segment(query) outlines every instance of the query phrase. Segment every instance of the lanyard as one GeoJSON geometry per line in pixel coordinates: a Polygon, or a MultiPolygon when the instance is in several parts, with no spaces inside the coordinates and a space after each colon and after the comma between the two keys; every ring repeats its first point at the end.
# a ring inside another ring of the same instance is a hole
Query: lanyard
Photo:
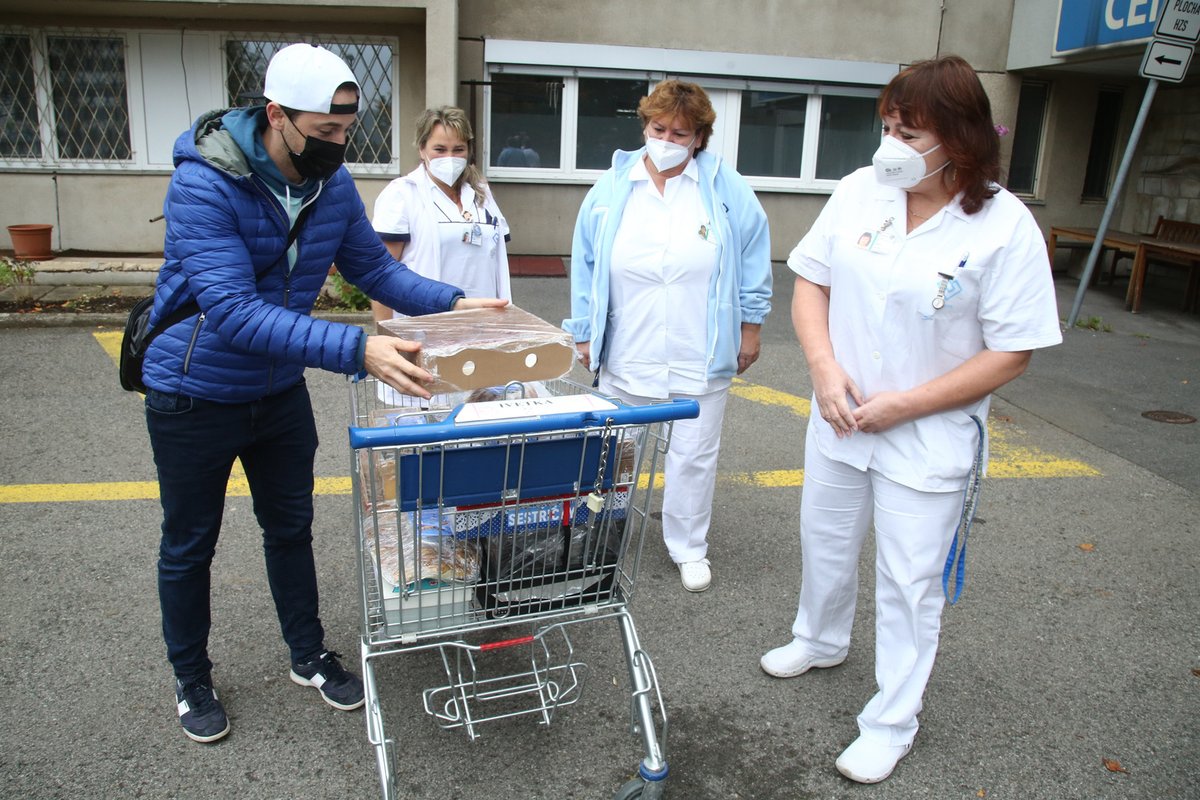
{"type": "Polygon", "coordinates": [[[986,434],[984,425],[977,415],[972,415],[971,419],[978,429],[979,437],[977,448],[964,493],[963,509],[951,543],[942,576],[943,593],[950,604],[954,605],[961,595],[965,582],[965,562],[968,536],[973,522],[979,501],[986,434]],[[952,572],[954,576],[955,589],[951,598],[949,585],[952,572]],[[958,540],[961,532],[961,546],[958,540]]]}

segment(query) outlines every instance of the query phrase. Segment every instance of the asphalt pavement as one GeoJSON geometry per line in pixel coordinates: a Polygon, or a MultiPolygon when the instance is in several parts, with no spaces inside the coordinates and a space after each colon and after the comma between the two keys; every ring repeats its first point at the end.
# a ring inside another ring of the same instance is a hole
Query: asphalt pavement
{"type": "MultiPolygon", "coordinates": [[[[1200,317],[1179,313],[1173,296],[1150,297],[1139,316],[1123,311],[1120,288],[1089,291],[1082,314],[1095,329],[1068,330],[1064,346],[1036,354],[1027,375],[998,392],[990,423],[1008,460],[987,479],[969,554],[966,592],[944,615],[942,640],[914,749],[885,783],[870,788],[849,783],[832,764],[856,734],[855,715],[873,692],[873,550],[865,548],[855,637],[845,665],[781,682],[758,670],[760,653],[787,640],[799,585],[798,503],[804,420],[797,410],[812,389],[788,318],[791,276],[778,265],[775,310],[765,327],[763,355],[727,408],[711,544],[715,585],[698,596],[683,591],[652,523],[632,610],[643,644],[657,668],[669,720],[667,797],[677,800],[865,798],[925,800],[929,798],[1200,798],[1200,441],[1200,425],[1154,422],[1145,410],[1200,416],[1200,317]]],[[[215,746],[195,745],[180,732],[159,627],[155,571],[159,511],[140,398],[121,391],[102,335],[119,330],[119,317],[0,320],[0,429],[6,433],[0,468],[0,786],[13,798],[206,798],[379,797],[375,763],[361,713],[336,712],[292,682],[263,571],[260,540],[248,497],[230,497],[213,573],[215,682],[232,720],[232,734],[215,746]]],[[[421,691],[445,679],[433,652],[383,658],[379,676],[388,734],[397,742],[398,797],[409,799],[608,798],[635,773],[641,746],[629,729],[629,691],[617,628],[607,621],[572,631],[577,656],[588,664],[583,697],[543,727],[527,717],[491,723],[473,743],[460,731],[442,731],[422,709],[421,691]]],[[[336,491],[317,495],[315,538],[327,645],[356,660],[359,610],[351,497],[336,491]]],[[[349,475],[347,386],[341,377],[309,371],[322,444],[316,475],[335,480],[349,475]]],[[[517,304],[553,322],[564,316],[568,284],[560,278],[514,280],[517,304]]],[[[1077,283],[1059,276],[1060,309],[1066,317],[1077,283]]]]}

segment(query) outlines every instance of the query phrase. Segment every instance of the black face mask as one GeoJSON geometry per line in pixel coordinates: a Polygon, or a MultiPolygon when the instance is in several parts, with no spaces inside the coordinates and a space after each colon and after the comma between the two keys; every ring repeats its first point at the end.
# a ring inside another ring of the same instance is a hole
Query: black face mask
{"type": "MultiPolygon", "coordinates": [[[[311,136],[305,136],[305,144],[302,151],[298,153],[288,150],[291,161],[298,173],[304,178],[325,180],[332,176],[344,162],[347,145],[325,140],[311,136]]],[[[289,116],[289,121],[299,134],[304,135],[295,125],[289,116]]]]}

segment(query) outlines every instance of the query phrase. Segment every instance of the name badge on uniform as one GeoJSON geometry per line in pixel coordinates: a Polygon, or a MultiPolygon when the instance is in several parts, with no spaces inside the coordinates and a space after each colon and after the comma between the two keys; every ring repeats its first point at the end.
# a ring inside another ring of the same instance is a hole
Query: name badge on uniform
{"type": "Polygon", "coordinates": [[[895,251],[898,243],[895,234],[889,230],[879,232],[874,236],[869,249],[873,252],[881,254],[889,254],[895,251]]]}
{"type": "Polygon", "coordinates": [[[864,231],[857,237],[856,244],[858,248],[881,254],[889,254],[895,250],[897,242],[893,229],[894,217],[888,217],[878,227],[875,231],[864,231]]]}
{"type": "Polygon", "coordinates": [[[478,224],[474,224],[469,231],[464,232],[462,241],[465,243],[476,246],[482,246],[483,242],[482,231],[478,224]]]}

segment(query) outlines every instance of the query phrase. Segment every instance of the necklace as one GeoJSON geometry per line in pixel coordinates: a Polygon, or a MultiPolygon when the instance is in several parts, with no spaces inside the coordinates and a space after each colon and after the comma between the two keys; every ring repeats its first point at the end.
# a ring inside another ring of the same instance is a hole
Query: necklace
{"type": "Polygon", "coordinates": [[[920,220],[928,220],[930,216],[922,215],[918,214],[910,208],[906,211],[910,216],[920,220]]]}

